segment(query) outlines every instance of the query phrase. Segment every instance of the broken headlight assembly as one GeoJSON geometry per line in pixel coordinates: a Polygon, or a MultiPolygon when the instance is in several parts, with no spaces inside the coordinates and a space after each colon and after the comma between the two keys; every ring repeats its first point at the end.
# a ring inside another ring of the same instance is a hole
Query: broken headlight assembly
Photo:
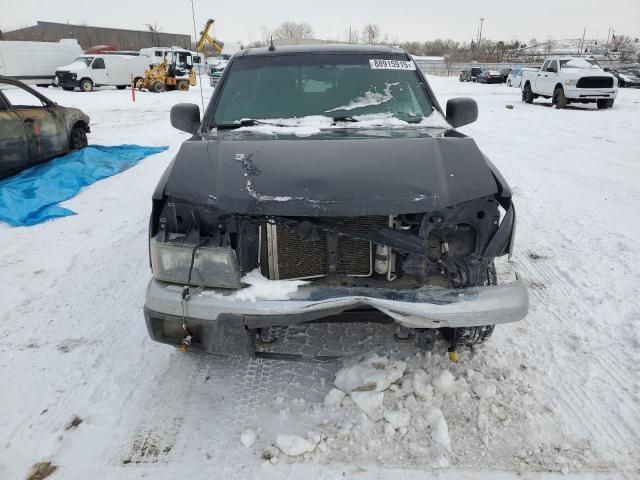
{"type": "Polygon", "coordinates": [[[240,288],[242,284],[235,251],[230,248],[211,247],[172,242],[160,242],[153,238],[150,241],[150,252],[153,275],[157,280],[187,285],[187,284],[218,288],[240,288]]]}

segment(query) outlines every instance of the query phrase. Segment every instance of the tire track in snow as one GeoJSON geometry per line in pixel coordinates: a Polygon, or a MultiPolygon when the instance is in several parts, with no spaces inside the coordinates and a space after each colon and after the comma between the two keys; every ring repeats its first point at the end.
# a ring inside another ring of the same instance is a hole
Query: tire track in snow
{"type": "MultiPolygon", "coordinates": [[[[640,436],[633,426],[639,424],[638,405],[624,397],[617,396],[617,400],[623,403],[629,415],[633,417],[633,423],[622,417],[618,411],[609,410],[614,417],[613,421],[609,421],[611,416],[603,419],[591,412],[597,412],[603,403],[600,392],[615,392],[628,381],[619,372],[622,364],[612,362],[610,350],[597,349],[598,351],[585,353],[587,369],[593,364],[600,367],[598,379],[603,385],[599,392],[589,390],[584,382],[555,382],[548,385],[558,393],[552,397],[567,418],[571,418],[589,434],[592,440],[603,439],[609,446],[613,446],[620,455],[616,462],[626,476],[633,467],[628,465],[629,459],[633,457],[631,452],[640,451],[640,436]]],[[[579,297],[581,293],[578,286],[573,283],[573,290],[566,281],[568,276],[562,274],[561,268],[554,270],[544,263],[550,259],[534,259],[530,257],[518,261],[518,269],[530,284],[536,285],[540,278],[544,281],[545,289],[535,288],[531,290],[538,306],[543,312],[556,320],[550,328],[555,336],[566,341],[567,334],[562,330],[563,326],[572,324],[571,320],[565,311],[552,309],[558,305],[566,306],[569,301],[579,297]]],[[[572,302],[570,306],[586,318],[590,315],[581,305],[572,302]]]]}
{"type": "Polygon", "coordinates": [[[143,408],[143,416],[133,432],[130,449],[121,459],[123,464],[136,463],[147,463],[168,462],[172,458],[171,454],[186,417],[191,413],[190,407],[195,392],[199,390],[198,386],[205,383],[209,366],[207,357],[200,355],[186,355],[176,352],[171,356],[169,366],[163,371],[157,384],[143,408]]]}

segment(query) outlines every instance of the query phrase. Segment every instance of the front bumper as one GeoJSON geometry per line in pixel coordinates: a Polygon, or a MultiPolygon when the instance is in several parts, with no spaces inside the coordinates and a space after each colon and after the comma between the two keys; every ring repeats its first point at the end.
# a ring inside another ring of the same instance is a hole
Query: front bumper
{"type": "Polygon", "coordinates": [[[56,87],[67,88],[75,88],[79,87],[79,82],[77,79],[65,78],[55,77],[52,83],[52,85],[56,87]]]}
{"type": "Polygon", "coordinates": [[[428,288],[400,290],[365,288],[302,286],[286,300],[267,300],[245,301],[235,298],[236,291],[217,289],[191,289],[191,298],[182,305],[181,296],[183,287],[151,279],[147,290],[145,301],[145,314],[147,322],[176,319],[181,323],[183,313],[187,324],[194,322],[201,326],[215,325],[218,320],[233,318],[238,324],[250,329],[278,325],[290,325],[308,322],[358,308],[368,307],[378,310],[392,318],[401,325],[408,328],[468,327],[513,322],[523,319],[528,311],[528,291],[523,281],[519,280],[501,285],[460,289],[428,288]]]}
{"type": "Polygon", "coordinates": [[[590,100],[611,99],[615,99],[618,91],[617,88],[605,88],[601,89],[593,88],[572,88],[565,86],[565,95],[568,99],[575,100],[590,100]]]}

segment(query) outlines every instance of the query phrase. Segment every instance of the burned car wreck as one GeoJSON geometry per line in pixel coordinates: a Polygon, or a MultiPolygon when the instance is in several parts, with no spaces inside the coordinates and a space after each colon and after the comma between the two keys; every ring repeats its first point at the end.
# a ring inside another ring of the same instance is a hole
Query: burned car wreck
{"type": "Polygon", "coordinates": [[[454,129],[477,118],[477,106],[472,99],[450,99],[444,116],[427,82],[404,51],[385,47],[341,46],[315,46],[249,50],[236,55],[229,64],[201,122],[198,106],[181,104],[172,108],[172,125],[192,134],[165,172],[153,196],[149,245],[153,278],[148,287],[144,310],[148,329],[153,340],[223,354],[252,354],[255,340],[267,327],[317,321],[347,311],[369,309],[380,311],[427,343],[440,328],[453,345],[472,345],[488,339],[494,325],[523,319],[528,309],[527,287],[519,280],[498,285],[493,259],[512,253],[515,228],[515,211],[509,186],[493,164],[480,151],[474,141],[454,129]],[[242,294],[255,286],[247,279],[263,279],[257,294],[242,294]],[[273,294],[268,286],[283,286],[293,287],[273,294]]]}

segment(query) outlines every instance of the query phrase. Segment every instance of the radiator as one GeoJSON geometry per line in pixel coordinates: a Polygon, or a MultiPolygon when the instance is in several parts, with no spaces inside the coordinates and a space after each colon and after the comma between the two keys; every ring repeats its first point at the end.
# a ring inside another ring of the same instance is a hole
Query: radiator
{"type": "MultiPolygon", "coordinates": [[[[327,265],[327,243],[324,237],[320,240],[308,241],[302,240],[298,234],[285,225],[280,224],[274,225],[268,224],[267,229],[267,248],[270,279],[305,279],[322,277],[326,275],[327,265]]],[[[345,236],[340,236],[338,240],[337,254],[338,258],[337,273],[341,275],[366,277],[373,273],[373,259],[375,247],[371,242],[355,239],[345,236]]],[[[384,226],[388,224],[388,216],[372,216],[370,217],[336,218],[335,220],[344,222],[347,228],[354,232],[365,230],[371,225],[377,225],[384,226]]]]}

